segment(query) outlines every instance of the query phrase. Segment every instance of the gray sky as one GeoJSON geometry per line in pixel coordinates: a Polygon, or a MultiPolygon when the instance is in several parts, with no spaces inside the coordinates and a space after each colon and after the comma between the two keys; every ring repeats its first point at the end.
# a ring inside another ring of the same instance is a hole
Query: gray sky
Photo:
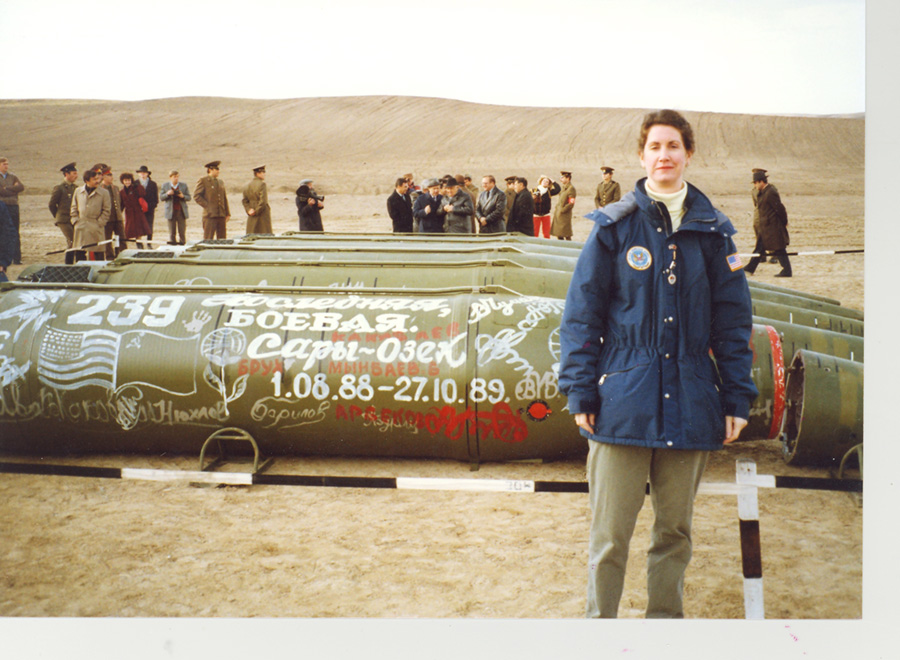
{"type": "Polygon", "coordinates": [[[73,0],[0,0],[0,35],[5,63],[0,98],[93,98],[130,100],[182,96],[219,96],[257,98],[360,95],[430,96],[505,105],[613,107],[660,107],[723,112],[791,114],[829,114],[865,111],[865,0],[569,0],[563,3],[529,0],[456,0],[450,3],[278,0],[163,0],[139,3],[106,2],[88,10],[73,0]],[[96,73],[86,73],[83,59],[89,50],[97,53],[96,73]]]}

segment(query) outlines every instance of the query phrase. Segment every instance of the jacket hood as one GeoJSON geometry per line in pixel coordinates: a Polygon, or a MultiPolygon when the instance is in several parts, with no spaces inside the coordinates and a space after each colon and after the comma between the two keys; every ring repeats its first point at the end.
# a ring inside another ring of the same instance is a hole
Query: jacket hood
{"type": "MultiPolygon", "coordinates": [[[[733,236],[737,232],[730,220],[714,206],[704,193],[688,182],[688,190],[685,202],[686,212],[679,229],[706,231],[713,229],[727,237],[733,236]]],[[[646,176],[636,182],[634,190],[629,192],[619,201],[588,213],[584,217],[595,222],[604,227],[613,225],[640,209],[644,214],[651,216],[656,212],[654,208],[656,202],[647,195],[645,190],[646,176]]]]}

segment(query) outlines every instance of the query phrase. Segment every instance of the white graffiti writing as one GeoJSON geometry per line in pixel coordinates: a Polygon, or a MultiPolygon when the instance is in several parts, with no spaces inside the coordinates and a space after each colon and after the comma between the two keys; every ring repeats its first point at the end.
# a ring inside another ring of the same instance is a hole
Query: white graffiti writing
{"type": "Polygon", "coordinates": [[[224,306],[230,308],[263,308],[275,310],[348,310],[399,311],[437,311],[439,317],[446,317],[452,313],[452,308],[446,298],[405,298],[375,297],[365,298],[355,295],[325,298],[299,297],[283,297],[249,293],[213,295],[202,302],[203,306],[210,307],[224,306]]]}
{"type": "Polygon", "coordinates": [[[325,360],[353,362],[359,360],[361,355],[374,355],[381,362],[433,362],[454,368],[463,365],[466,359],[465,347],[466,333],[461,334],[449,340],[417,342],[413,339],[402,343],[397,337],[390,337],[381,343],[377,349],[360,346],[360,342],[352,341],[313,340],[304,338],[298,338],[285,341],[281,334],[271,332],[261,334],[250,341],[247,351],[247,357],[251,359],[290,358],[304,361],[300,370],[306,371],[316,365],[318,361],[325,360]]]}
{"type": "Polygon", "coordinates": [[[270,428],[277,427],[280,432],[289,429],[305,425],[318,423],[324,420],[332,404],[328,401],[321,401],[317,408],[306,408],[294,406],[284,407],[284,399],[266,398],[258,401],[252,406],[250,413],[252,420],[261,424],[263,428],[270,428]]]}

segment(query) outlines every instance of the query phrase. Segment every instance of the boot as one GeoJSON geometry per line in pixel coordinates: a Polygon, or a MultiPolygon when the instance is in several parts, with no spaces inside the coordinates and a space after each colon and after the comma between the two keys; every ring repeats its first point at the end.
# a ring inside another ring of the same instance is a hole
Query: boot
{"type": "Polygon", "coordinates": [[[782,266],[782,270],[774,276],[776,277],[792,277],[792,268],[788,257],[785,251],[782,250],[780,254],[776,254],[778,261],[782,266]]]}

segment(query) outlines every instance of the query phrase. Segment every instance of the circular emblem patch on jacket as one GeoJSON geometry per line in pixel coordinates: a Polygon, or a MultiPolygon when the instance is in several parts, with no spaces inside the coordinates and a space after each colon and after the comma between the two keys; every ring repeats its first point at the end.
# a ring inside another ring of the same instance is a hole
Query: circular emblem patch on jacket
{"type": "Polygon", "coordinates": [[[651,254],[646,248],[639,246],[635,246],[628,250],[626,257],[627,263],[633,268],[640,271],[645,270],[650,267],[652,260],[651,254]]]}

